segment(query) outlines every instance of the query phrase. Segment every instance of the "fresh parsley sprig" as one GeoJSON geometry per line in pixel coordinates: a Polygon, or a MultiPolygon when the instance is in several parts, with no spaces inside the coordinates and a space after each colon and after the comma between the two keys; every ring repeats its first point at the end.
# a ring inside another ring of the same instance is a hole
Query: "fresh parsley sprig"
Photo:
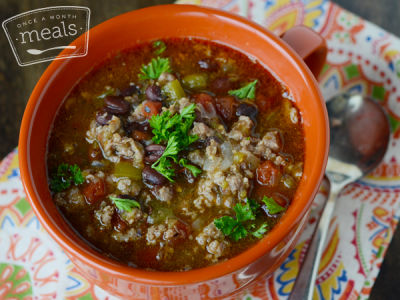
{"type": "Polygon", "coordinates": [[[241,222],[240,222],[236,219],[230,216],[224,216],[222,217],[214,220],[214,225],[226,236],[228,236],[235,241],[237,241],[241,239],[247,237],[248,233],[246,229],[241,222]]]}
{"type": "Polygon", "coordinates": [[[180,150],[177,136],[174,135],[169,138],[168,143],[161,157],[154,163],[153,162],[152,168],[156,170],[170,181],[174,183],[173,177],[175,176],[175,172],[173,168],[172,164],[168,159],[168,158],[172,159],[176,164],[177,160],[177,156],[180,150]]]}
{"type": "Polygon", "coordinates": [[[167,110],[162,113],[157,115],[153,115],[149,122],[150,126],[154,129],[152,131],[154,135],[152,139],[155,143],[159,144],[163,142],[169,141],[168,140],[170,133],[174,126],[176,126],[179,121],[179,115],[175,114],[172,118],[170,111],[167,110]]]}
{"type": "Polygon", "coordinates": [[[130,199],[126,199],[117,197],[109,196],[109,197],[118,209],[121,210],[129,212],[134,208],[139,208],[140,210],[140,205],[136,200],[130,199]]]}
{"type": "Polygon", "coordinates": [[[264,196],[262,200],[269,214],[277,214],[286,210],[286,208],[280,205],[271,197],[264,196]]]}
{"type": "Polygon", "coordinates": [[[238,97],[240,99],[254,99],[255,97],[256,83],[257,85],[258,80],[255,80],[240,88],[236,90],[232,90],[228,91],[228,94],[234,96],[238,97]]]}
{"type": "Polygon", "coordinates": [[[78,165],[71,165],[64,163],[58,166],[57,171],[50,180],[50,188],[52,192],[57,193],[65,190],[69,188],[73,184],[77,186],[84,182],[84,178],[80,169],[78,165]]]}
{"type": "Polygon", "coordinates": [[[157,58],[153,58],[150,63],[146,65],[142,65],[139,76],[139,79],[143,80],[150,79],[154,79],[154,80],[158,79],[161,74],[165,72],[171,72],[170,62],[168,58],[164,58],[158,57],[157,58]]]}
{"type": "Polygon", "coordinates": [[[268,230],[268,225],[267,223],[263,223],[258,229],[250,233],[253,235],[253,236],[259,239],[263,237],[264,235],[268,230]]]}
{"type": "Polygon", "coordinates": [[[258,229],[254,230],[255,225],[254,223],[250,223],[247,221],[254,221],[256,217],[257,211],[260,205],[253,200],[247,198],[245,204],[239,203],[235,205],[234,209],[235,213],[235,217],[225,216],[218,218],[214,220],[214,224],[225,236],[229,236],[232,240],[237,241],[248,236],[249,233],[257,238],[261,238],[268,229],[268,225],[265,223],[261,225],[258,229]]]}
{"type": "Polygon", "coordinates": [[[154,44],[152,45],[154,50],[154,54],[156,55],[160,55],[162,53],[166,50],[166,46],[164,42],[160,40],[158,40],[152,43],[154,44]]]}
{"type": "Polygon", "coordinates": [[[149,123],[153,130],[153,141],[158,144],[165,142],[168,144],[162,155],[151,167],[156,170],[161,174],[165,176],[169,181],[174,182],[175,171],[174,170],[171,161],[178,163],[183,167],[187,168],[196,176],[201,173],[201,169],[189,164],[186,159],[178,159],[178,153],[184,150],[192,143],[198,139],[198,135],[190,135],[189,131],[195,119],[195,113],[196,105],[192,104],[183,109],[181,113],[177,114],[171,115],[170,111],[165,111],[159,115],[155,115],[150,119],[149,123]]]}

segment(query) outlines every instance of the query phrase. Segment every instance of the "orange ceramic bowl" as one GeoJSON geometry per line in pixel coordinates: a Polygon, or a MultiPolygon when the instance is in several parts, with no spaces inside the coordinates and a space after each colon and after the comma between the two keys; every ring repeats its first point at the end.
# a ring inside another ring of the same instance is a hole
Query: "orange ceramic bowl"
{"type": "MultiPolygon", "coordinates": [[[[125,298],[142,299],[148,297],[155,299],[165,296],[187,295],[190,299],[223,296],[230,294],[247,285],[260,276],[271,274],[282,262],[294,247],[307,219],[309,208],[318,190],[325,168],[328,150],[328,126],[326,109],[313,75],[297,53],[278,37],[252,22],[225,12],[192,6],[170,5],[147,8],[127,13],[108,20],[90,30],[88,55],[84,57],[53,61],[41,77],[30,97],[22,121],[19,144],[19,158],[22,179],[27,196],[38,218],[43,226],[82,272],[87,279],[108,291],[125,298]],[[303,120],[305,140],[305,156],[304,173],[293,201],[279,223],[258,243],[236,257],[212,266],[183,272],[159,272],[132,268],[104,256],[86,244],[67,223],[58,211],[51,197],[46,176],[46,146],[50,130],[58,108],[76,83],[96,65],[109,56],[139,43],[168,37],[194,37],[210,40],[236,49],[258,60],[287,87],[297,104],[303,120]]],[[[298,33],[287,38],[299,51],[302,56],[306,56],[307,49],[301,49],[305,39],[298,39],[298,33]]],[[[322,63],[316,63],[312,57],[308,57],[308,64],[316,71],[322,63]]],[[[79,49],[85,44],[82,37],[72,43],[79,49]]]]}

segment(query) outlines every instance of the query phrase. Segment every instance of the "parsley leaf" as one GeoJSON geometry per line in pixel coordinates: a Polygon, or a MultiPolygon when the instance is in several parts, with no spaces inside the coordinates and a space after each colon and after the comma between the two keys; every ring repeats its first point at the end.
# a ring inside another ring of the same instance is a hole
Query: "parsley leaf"
{"type": "Polygon", "coordinates": [[[234,209],[236,217],[226,216],[214,219],[214,224],[225,236],[229,236],[232,240],[237,241],[248,236],[250,234],[255,237],[259,239],[263,237],[268,230],[268,223],[263,223],[258,229],[254,230],[257,225],[253,222],[248,221],[255,221],[257,212],[260,206],[255,200],[250,199],[246,199],[246,203],[239,203],[235,205],[234,209]]]}
{"type": "Polygon", "coordinates": [[[202,170],[195,166],[189,164],[187,159],[181,158],[179,161],[179,163],[181,166],[186,168],[190,170],[195,177],[202,173],[202,170]]]}
{"type": "Polygon", "coordinates": [[[237,217],[238,222],[244,222],[250,220],[254,220],[255,218],[255,214],[251,208],[249,202],[245,203],[247,204],[241,204],[239,203],[235,205],[234,210],[236,214],[236,219],[237,217]]]}
{"type": "Polygon", "coordinates": [[[248,201],[246,201],[250,207],[250,208],[253,212],[255,215],[256,213],[260,206],[261,205],[254,200],[252,199],[245,199],[248,201]]]}
{"type": "Polygon", "coordinates": [[[231,238],[235,241],[237,241],[247,236],[248,233],[245,227],[239,222],[234,218],[229,216],[224,216],[222,217],[214,220],[214,225],[219,229],[220,229],[225,236],[229,236],[231,238]]]}
{"type": "Polygon", "coordinates": [[[84,178],[79,167],[76,165],[70,165],[63,163],[58,166],[57,171],[50,180],[50,188],[52,192],[57,193],[67,189],[73,184],[78,186],[84,182],[84,178]]]}
{"type": "Polygon", "coordinates": [[[178,137],[176,135],[172,135],[169,139],[165,150],[164,151],[162,156],[172,158],[176,163],[177,161],[176,156],[179,152],[180,150],[178,141],[178,137]]]}
{"type": "Polygon", "coordinates": [[[72,176],[72,182],[76,185],[82,184],[84,182],[84,178],[79,167],[75,164],[76,165],[70,166],[69,171],[71,172],[72,176]]]}
{"type": "Polygon", "coordinates": [[[167,161],[167,157],[161,157],[159,160],[152,165],[152,168],[156,170],[170,181],[173,182],[174,182],[173,176],[174,177],[175,176],[175,172],[173,168],[172,164],[168,159],[167,161]]]}
{"type": "Polygon", "coordinates": [[[175,175],[175,171],[172,166],[171,162],[167,160],[167,158],[171,158],[174,162],[178,162],[176,157],[179,151],[178,143],[177,138],[176,136],[171,136],[171,137],[168,141],[168,143],[161,157],[154,163],[153,162],[152,168],[156,170],[161,174],[165,176],[169,181],[174,182],[173,178],[175,175]]]}
{"type": "Polygon", "coordinates": [[[234,229],[230,235],[231,238],[235,241],[237,241],[241,239],[246,237],[248,234],[248,232],[244,226],[240,223],[238,223],[238,224],[234,229]]]}
{"type": "Polygon", "coordinates": [[[109,196],[109,197],[115,205],[119,210],[123,210],[129,212],[134,208],[139,208],[140,210],[140,205],[136,200],[130,199],[125,199],[117,197],[109,196]]]}
{"type": "Polygon", "coordinates": [[[193,120],[195,119],[195,115],[196,105],[194,104],[190,104],[184,108],[180,114],[181,118],[184,119],[189,119],[189,120],[193,119],[193,120]]]}
{"type": "Polygon", "coordinates": [[[254,236],[259,239],[263,237],[266,231],[267,233],[268,229],[268,225],[267,223],[263,223],[258,229],[250,233],[254,236]]]}
{"type": "Polygon", "coordinates": [[[230,216],[223,216],[223,217],[215,219],[214,221],[214,225],[220,230],[221,230],[224,235],[228,236],[233,232],[234,228],[238,225],[238,221],[234,218],[230,216]]]}
{"type": "MultiPolygon", "coordinates": [[[[157,115],[153,115],[151,119],[149,121],[150,126],[154,129],[152,131],[154,135],[152,139],[155,143],[159,144],[163,141],[168,141],[169,132],[168,131],[167,123],[169,122],[171,114],[169,110],[165,111],[161,114],[157,115]]],[[[168,125],[171,126],[171,124],[168,125]]]]}
{"type": "Polygon", "coordinates": [[[231,95],[235,96],[241,99],[254,99],[255,97],[255,91],[258,80],[254,80],[254,81],[249,83],[241,88],[240,88],[236,90],[232,90],[228,91],[228,94],[231,95]]]}
{"type": "Polygon", "coordinates": [[[270,197],[264,196],[262,200],[262,201],[270,214],[276,214],[286,210],[286,208],[279,205],[274,199],[270,197]]]}
{"type": "Polygon", "coordinates": [[[153,58],[150,63],[146,65],[142,65],[139,76],[139,79],[143,80],[150,79],[154,79],[154,80],[158,79],[161,74],[165,72],[171,72],[170,63],[169,59],[168,58],[164,58],[156,57],[158,58],[153,58]]]}
{"type": "Polygon", "coordinates": [[[165,176],[169,181],[174,182],[173,177],[175,176],[175,172],[172,166],[171,160],[183,166],[191,170],[194,176],[196,176],[202,171],[193,165],[188,164],[187,160],[179,160],[178,157],[179,152],[186,149],[189,145],[198,139],[198,136],[189,134],[189,131],[195,119],[195,113],[196,105],[192,104],[183,109],[181,113],[172,115],[168,110],[159,115],[152,116],[149,122],[150,126],[154,129],[152,131],[154,135],[153,140],[155,143],[159,144],[163,142],[168,142],[165,150],[161,157],[152,165],[152,168],[156,170],[161,174],[165,176]]]}
{"type": "Polygon", "coordinates": [[[153,49],[155,49],[154,52],[155,55],[159,55],[165,51],[166,50],[166,46],[164,42],[160,40],[153,42],[153,49]]]}

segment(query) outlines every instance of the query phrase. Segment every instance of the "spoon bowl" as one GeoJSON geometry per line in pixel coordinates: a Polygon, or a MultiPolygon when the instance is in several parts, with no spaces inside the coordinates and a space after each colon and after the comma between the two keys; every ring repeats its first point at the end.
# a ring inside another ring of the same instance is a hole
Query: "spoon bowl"
{"type": "Polygon", "coordinates": [[[363,177],[377,167],[385,155],[390,139],[390,130],[388,118],[381,105],[369,98],[359,95],[342,94],[331,99],[326,104],[329,117],[330,133],[330,146],[326,174],[330,182],[330,193],[310,244],[306,255],[289,299],[294,300],[312,300],[315,283],[331,219],[335,206],[335,202],[340,192],[346,185],[363,177]]]}
{"type": "Polygon", "coordinates": [[[330,145],[328,163],[326,172],[331,184],[331,189],[337,188],[333,185],[339,185],[338,189],[342,188],[347,184],[354,181],[367,174],[377,167],[382,160],[386,152],[389,143],[390,133],[390,129],[388,120],[382,106],[369,98],[358,95],[340,95],[327,102],[326,106],[328,111],[330,127],[330,145]]]}

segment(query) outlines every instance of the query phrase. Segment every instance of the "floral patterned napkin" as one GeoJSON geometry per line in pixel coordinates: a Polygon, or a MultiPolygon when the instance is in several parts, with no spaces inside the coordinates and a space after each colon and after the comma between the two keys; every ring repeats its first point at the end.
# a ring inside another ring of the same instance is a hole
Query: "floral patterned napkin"
{"type": "MultiPolygon", "coordinates": [[[[188,3],[215,7],[240,14],[279,34],[296,25],[302,24],[311,27],[327,39],[329,50],[327,62],[320,77],[320,86],[325,99],[347,90],[356,91],[371,96],[385,107],[389,115],[392,132],[390,146],[383,162],[372,174],[345,188],[340,197],[320,268],[314,299],[367,299],[372,287],[400,216],[400,39],[326,0],[182,0],[177,3],[188,3]]],[[[0,299],[116,299],[105,291],[89,283],[84,279],[59,247],[42,228],[25,198],[19,174],[17,154],[16,149],[0,163],[0,299]]],[[[291,291],[300,263],[304,256],[327,190],[324,183],[316,199],[308,224],[297,246],[271,277],[262,279],[232,299],[286,299],[291,291]]],[[[147,294],[137,295],[137,299],[147,299],[147,294]]],[[[192,299],[201,298],[194,295],[192,299]]]]}

